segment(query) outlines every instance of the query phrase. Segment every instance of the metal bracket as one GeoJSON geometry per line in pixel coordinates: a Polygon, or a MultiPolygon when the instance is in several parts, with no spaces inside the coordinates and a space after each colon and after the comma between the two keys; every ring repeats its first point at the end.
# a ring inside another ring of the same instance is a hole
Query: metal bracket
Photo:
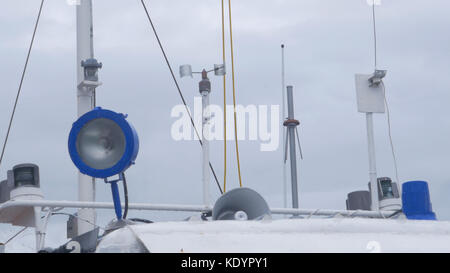
{"type": "Polygon", "coordinates": [[[215,119],[215,115],[213,112],[212,114],[208,116],[203,118],[204,123],[209,123],[214,117],[215,119]]]}
{"type": "Polygon", "coordinates": [[[108,179],[106,177],[104,180],[105,183],[109,183],[111,185],[111,189],[113,200],[115,212],[118,220],[121,220],[122,218],[122,209],[121,204],[119,191],[117,183],[121,181],[123,181],[123,174],[121,173],[119,173],[119,179],[108,181],[108,179]]]}
{"type": "Polygon", "coordinates": [[[78,89],[87,88],[95,88],[103,84],[101,83],[103,82],[95,81],[83,80],[82,82],[77,85],[78,89]]]}
{"type": "Polygon", "coordinates": [[[378,86],[382,81],[382,79],[386,76],[387,70],[375,70],[375,71],[369,79],[370,85],[370,87],[378,86]]]}

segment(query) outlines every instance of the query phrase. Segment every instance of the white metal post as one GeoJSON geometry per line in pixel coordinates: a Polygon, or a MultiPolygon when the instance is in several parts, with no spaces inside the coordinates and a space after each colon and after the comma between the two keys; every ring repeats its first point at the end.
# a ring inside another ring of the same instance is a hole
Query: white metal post
{"type": "Polygon", "coordinates": [[[46,232],[49,219],[51,217],[52,213],[52,208],[49,208],[44,217],[41,217],[41,213],[42,207],[36,206],[33,207],[34,211],[35,230],[36,244],[36,252],[38,252],[42,249],[44,248],[45,244],[46,232]]]}
{"type": "Polygon", "coordinates": [[[373,124],[373,113],[370,112],[366,113],[367,128],[368,144],[369,166],[369,170],[371,197],[371,211],[378,211],[379,209],[378,191],[377,178],[376,164],[375,147],[374,139],[373,124]]]}
{"type": "Polygon", "coordinates": [[[35,207],[33,208],[34,212],[35,230],[36,244],[36,252],[40,252],[39,251],[41,248],[44,231],[43,228],[43,224],[41,218],[41,213],[40,215],[41,208],[39,207],[35,207]]]}
{"type": "MultiPolygon", "coordinates": [[[[84,70],[81,64],[82,61],[93,57],[93,28],[92,5],[92,0],[81,0],[77,8],[76,14],[77,22],[77,86],[84,80],[84,70]]],[[[84,201],[91,202],[95,201],[95,184],[93,178],[78,172],[78,201],[84,201]]],[[[93,109],[94,105],[94,91],[92,88],[82,87],[77,87],[77,96],[78,104],[77,108],[79,117],[93,109]]],[[[78,235],[80,235],[94,229],[94,225],[88,223],[88,222],[96,224],[96,214],[94,209],[88,208],[78,209],[78,219],[77,223],[78,227],[78,235]]]]}
{"type": "Polygon", "coordinates": [[[209,184],[210,180],[209,163],[209,121],[210,117],[209,112],[209,92],[202,92],[202,145],[203,167],[203,198],[205,206],[209,206],[210,202],[209,197],[209,184]]]}
{"type": "Polygon", "coordinates": [[[202,79],[199,83],[199,91],[202,97],[202,156],[203,162],[202,171],[203,193],[203,202],[205,207],[209,207],[210,203],[210,196],[209,185],[210,181],[209,152],[209,123],[211,118],[209,111],[209,95],[211,91],[211,84],[207,76],[206,70],[203,70],[201,74],[202,74],[202,79]]]}

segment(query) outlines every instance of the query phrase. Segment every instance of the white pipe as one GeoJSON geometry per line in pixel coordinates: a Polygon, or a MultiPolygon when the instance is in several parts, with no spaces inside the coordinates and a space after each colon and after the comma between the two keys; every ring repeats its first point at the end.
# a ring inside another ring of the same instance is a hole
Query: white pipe
{"type": "Polygon", "coordinates": [[[272,214],[280,214],[299,215],[322,216],[337,216],[337,215],[353,217],[365,217],[380,218],[384,218],[388,217],[395,212],[389,211],[375,211],[353,210],[340,210],[318,209],[304,209],[282,208],[272,208],[271,211],[272,214]]]}
{"type": "Polygon", "coordinates": [[[371,211],[378,211],[379,209],[378,191],[377,178],[376,163],[375,146],[374,142],[373,121],[373,113],[366,113],[367,128],[368,144],[369,166],[369,172],[371,191],[371,211]]]}
{"type": "MultiPolygon", "coordinates": [[[[10,200],[0,205],[0,211],[8,208],[17,207],[32,207],[55,208],[85,208],[108,209],[114,209],[114,204],[106,202],[91,202],[69,201],[34,200],[10,200]]],[[[381,218],[389,217],[394,212],[384,211],[342,210],[318,209],[305,209],[283,208],[271,208],[271,214],[301,215],[332,216],[340,215],[345,216],[381,218]]],[[[213,210],[209,206],[195,205],[184,205],[162,204],[130,203],[128,209],[137,210],[165,211],[206,212],[213,210]]]]}
{"type": "MultiPolygon", "coordinates": [[[[77,21],[77,87],[84,79],[84,70],[80,62],[93,57],[93,35],[92,0],[81,0],[79,5],[77,5],[76,15],[77,21]]],[[[90,177],[80,173],[78,173],[78,197],[79,201],[95,201],[95,181],[90,177]]],[[[81,87],[77,89],[77,102],[78,117],[92,110],[94,105],[93,90],[81,87]]],[[[96,221],[96,214],[94,209],[81,209],[77,212],[79,217],[93,223],[96,221]]],[[[94,227],[85,221],[78,220],[78,236],[93,229],[94,227]]]]}
{"type": "Polygon", "coordinates": [[[202,97],[202,149],[203,165],[202,169],[203,191],[203,203],[206,207],[210,205],[210,193],[209,188],[210,180],[209,161],[210,163],[209,156],[209,122],[210,117],[209,108],[209,91],[205,91],[201,93],[202,97]]]}
{"type": "Polygon", "coordinates": [[[34,211],[35,231],[35,235],[36,241],[35,239],[36,245],[36,252],[38,252],[43,244],[42,242],[43,238],[43,234],[45,234],[45,233],[42,220],[41,221],[41,216],[40,211],[41,213],[41,207],[34,207],[34,211]]]}
{"type": "Polygon", "coordinates": [[[45,246],[45,241],[47,229],[48,224],[49,220],[52,215],[53,210],[51,209],[49,209],[42,220],[43,224],[42,225],[43,235],[42,233],[41,240],[39,250],[44,248],[45,246]]]}
{"type": "MultiPolygon", "coordinates": [[[[79,208],[86,209],[84,208],[99,209],[114,209],[114,204],[111,202],[96,202],[74,201],[67,201],[63,200],[59,201],[47,200],[10,200],[0,205],[0,211],[8,208],[19,207],[30,207],[53,208],[79,208]]],[[[211,207],[206,207],[202,205],[189,205],[157,204],[135,203],[129,203],[128,208],[134,210],[144,210],[167,211],[189,211],[198,212],[211,211],[211,207]]],[[[122,207],[125,205],[122,203],[122,207]]]]}
{"type": "Polygon", "coordinates": [[[43,249],[45,245],[45,241],[46,233],[48,222],[52,212],[52,210],[48,210],[44,217],[41,217],[41,213],[42,207],[38,206],[34,206],[35,226],[36,248],[36,252],[38,252],[42,249],[43,249]]]}

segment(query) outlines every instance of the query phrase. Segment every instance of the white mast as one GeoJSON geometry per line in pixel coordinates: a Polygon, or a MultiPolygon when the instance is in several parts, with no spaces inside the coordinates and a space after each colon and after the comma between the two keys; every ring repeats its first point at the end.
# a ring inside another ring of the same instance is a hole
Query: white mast
{"type": "Polygon", "coordinates": [[[202,74],[202,79],[199,84],[199,90],[202,97],[202,154],[203,162],[202,166],[203,198],[203,202],[205,207],[209,207],[210,203],[210,196],[209,185],[210,181],[209,156],[209,124],[210,120],[209,105],[209,97],[211,90],[211,84],[207,76],[206,70],[203,70],[201,74],[202,74]]]}
{"type": "MultiPolygon", "coordinates": [[[[92,6],[92,0],[80,0],[79,4],[76,11],[77,25],[77,101],[78,118],[79,117],[93,109],[95,100],[94,95],[94,89],[84,86],[80,86],[84,79],[84,70],[81,64],[82,61],[93,57],[93,29],[92,6]]],[[[78,201],[84,201],[91,202],[95,201],[95,182],[93,178],[78,172],[78,201]]],[[[93,229],[96,227],[88,222],[95,224],[96,220],[96,213],[94,209],[88,208],[78,209],[78,216],[79,216],[77,224],[78,228],[78,236],[93,229]]]]}
{"type": "Polygon", "coordinates": [[[371,195],[371,211],[378,211],[379,209],[378,185],[377,180],[376,162],[375,149],[374,137],[373,126],[373,112],[367,112],[366,115],[367,128],[368,144],[369,168],[370,187],[371,195]]]}
{"type": "Polygon", "coordinates": [[[384,113],[385,109],[384,92],[381,83],[386,74],[386,70],[376,70],[373,74],[368,75],[362,74],[356,74],[355,79],[357,95],[357,101],[358,111],[366,114],[366,118],[368,146],[369,171],[371,198],[371,210],[375,211],[379,211],[379,204],[377,175],[375,149],[374,134],[373,113],[384,113]]]}
{"type": "Polygon", "coordinates": [[[202,97],[202,131],[201,135],[202,153],[202,174],[203,196],[203,203],[206,209],[210,207],[210,191],[209,187],[210,179],[210,151],[209,147],[210,133],[210,121],[212,117],[209,108],[209,98],[211,90],[211,83],[207,75],[208,73],[214,71],[215,76],[224,76],[226,72],[225,71],[225,64],[215,64],[214,69],[207,71],[204,69],[200,72],[192,72],[192,67],[187,64],[180,66],[180,77],[190,76],[192,78],[193,73],[197,74],[201,74],[202,78],[199,84],[199,91],[202,97]]]}

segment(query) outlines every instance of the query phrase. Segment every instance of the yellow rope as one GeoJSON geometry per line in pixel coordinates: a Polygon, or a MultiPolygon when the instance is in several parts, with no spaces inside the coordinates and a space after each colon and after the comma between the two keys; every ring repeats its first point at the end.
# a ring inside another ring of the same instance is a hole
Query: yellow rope
{"type": "MultiPolygon", "coordinates": [[[[226,185],[227,163],[227,146],[226,125],[226,77],[224,73],[223,80],[223,92],[224,100],[223,104],[224,112],[224,180],[223,193],[227,192],[226,191],[226,185]]],[[[222,39],[223,61],[223,65],[225,65],[226,56],[225,53],[225,31],[224,10],[224,0],[222,0],[221,2],[222,22],[222,39]]]]}
{"type": "Polygon", "coordinates": [[[236,107],[235,88],[235,84],[234,63],[234,55],[233,46],[232,25],[231,4],[231,0],[228,0],[229,8],[229,16],[230,38],[230,47],[231,53],[232,75],[232,80],[233,96],[234,116],[235,142],[236,152],[238,171],[240,188],[242,186],[241,172],[240,169],[239,152],[237,134],[237,126],[236,107]]]}

